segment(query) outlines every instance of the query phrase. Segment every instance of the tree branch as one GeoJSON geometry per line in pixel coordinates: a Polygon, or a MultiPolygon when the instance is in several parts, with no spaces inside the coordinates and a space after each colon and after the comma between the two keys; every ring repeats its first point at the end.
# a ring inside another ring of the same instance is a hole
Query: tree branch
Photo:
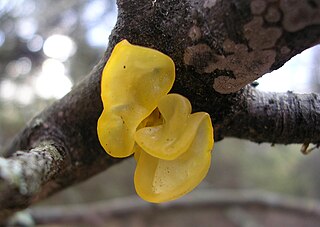
{"type": "MultiPolygon", "coordinates": [[[[27,152],[23,151],[17,151],[11,158],[5,159],[0,157],[0,220],[13,212],[29,205],[31,201],[37,199],[37,197],[41,197],[42,192],[44,188],[43,185],[50,182],[61,168],[65,167],[63,162],[64,160],[62,152],[59,152],[59,148],[49,141],[45,141],[37,147],[27,152]]],[[[50,186],[54,188],[54,185],[50,186]]]]}
{"type": "MultiPolygon", "coordinates": [[[[216,141],[228,136],[251,139],[258,142],[267,141],[285,143],[304,142],[303,133],[307,133],[309,140],[318,143],[318,125],[308,132],[305,128],[299,127],[298,122],[291,128],[286,125],[287,121],[299,120],[307,125],[307,110],[315,110],[310,116],[318,123],[317,104],[318,98],[302,97],[289,94],[280,95],[274,94],[268,95],[243,89],[245,85],[266,73],[281,66],[285,62],[299,52],[319,42],[320,32],[319,18],[320,0],[308,1],[274,1],[248,0],[242,1],[232,0],[228,1],[160,0],[155,1],[145,0],[118,0],[119,14],[117,23],[110,37],[109,47],[101,60],[91,73],[66,96],[35,117],[16,138],[4,154],[7,159],[1,159],[1,165],[17,165],[22,168],[24,175],[22,182],[28,182],[25,186],[12,183],[13,178],[2,177],[8,170],[3,166],[1,170],[0,192],[2,201],[0,212],[4,217],[72,184],[82,181],[120,161],[108,156],[100,146],[96,132],[96,122],[102,110],[102,104],[100,98],[100,79],[102,70],[115,44],[124,38],[133,43],[157,49],[171,56],[175,62],[177,75],[172,92],[177,92],[189,98],[195,111],[205,111],[210,113],[215,129],[215,137],[216,141]],[[263,127],[269,123],[278,129],[275,135],[283,135],[281,140],[270,136],[272,129],[258,126],[258,118],[261,114],[264,120],[263,127]],[[47,164],[35,167],[32,160],[36,160],[43,151],[45,155],[40,160],[47,164]],[[20,189],[24,187],[32,194],[22,195],[20,189]],[[271,105],[270,112],[260,109],[267,105],[271,105]],[[245,117],[241,124],[234,121],[239,117],[245,117]],[[37,174],[32,178],[28,171],[42,174],[37,174]],[[270,117],[265,113],[269,113],[276,118],[268,121],[270,117]],[[286,131],[290,136],[283,137],[286,131]],[[243,126],[247,122],[249,127],[243,126]],[[300,111],[304,106],[306,110],[300,111]],[[268,103],[272,99],[274,103],[268,103]],[[315,107],[310,106],[313,102],[315,107]]],[[[18,173],[10,172],[12,177],[18,173]]]]}
{"type": "Polygon", "coordinates": [[[102,69],[105,63],[106,56],[94,69],[88,77],[84,80],[66,96],[62,99],[58,101],[33,119],[21,133],[16,137],[11,145],[7,149],[4,156],[8,159],[1,159],[3,164],[0,175],[3,179],[0,182],[0,196],[1,200],[0,207],[0,221],[14,212],[20,210],[41,199],[47,197],[55,192],[75,183],[82,181],[106,169],[121,159],[110,158],[101,147],[96,134],[96,122],[102,109],[102,104],[100,98],[100,77],[102,69]],[[17,172],[12,172],[8,175],[4,177],[12,165],[23,168],[17,172]],[[35,189],[25,194],[20,188],[35,189]],[[44,163],[44,165],[34,165],[35,160],[44,163]],[[15,183],[16,176],[22,179],[15,183]]]}
{"type": "MultiPolygon", "coordinates": [[[[35,223],[39,225],[60,224],[82,224],[93,225],[120,222],[124,222],[131,223],[131,219],[140,219],[140,223],[148,223],[148,227],[152,225],[149,221],[148,217],[153,217],[151,221],[155,222],[161,217],[162,221],[167,219],[165,217],[174,212],[177,214],[181,212],[185,213],[192,212],[192,219],[196,218],[197,213],[202,213],[201,217],[207,213],[211,218],[212,215],[223,216],[230,221],[230,219],[239,224],[239,215],[247,215],[252,220],[259,221],[262,226],[268,225],[266,223],[262,224],[265,220],[258,219],[259,213],[263,213],[265,218],[267,212],[271,218],[273,213],[277,213],[278,215],[296,217],[299,215],[298,221],[304,221],[306,216],[315,223],[320,223],[320,205],[314,201],[308,201],[290,198],[270,193],[258,191],[249,191],[212,190],[208,191],[203,191],[190,195],[176,201],[163,204],[151,204],[135,198],[114,199],[114,200],[83,205],[75,205],[51,207],[36,207],[28,211],[35,223]]],[[[191,220],[185,220],[180,224],[186,223],[191,220]]],[[[268,222],[271,224],[278,224],[274,222],[268,222]]]]}
{"type": "Polygon", "coordinates": [[[242,111],[237,113],[229,122],[225,122],[226,127],[224,127],[222,134],[227,137],[235,137],[249,140],[260,143],[265,142],[284,144],[297,143],[309,143],[320,144],[320,98],[319,94],[296,94],[292,92],[281,93],[267,92],[262,92],[256,89],[247,86],[246,92],[243,99],[243,103],[238,103],[243,107],[242,111]]]}

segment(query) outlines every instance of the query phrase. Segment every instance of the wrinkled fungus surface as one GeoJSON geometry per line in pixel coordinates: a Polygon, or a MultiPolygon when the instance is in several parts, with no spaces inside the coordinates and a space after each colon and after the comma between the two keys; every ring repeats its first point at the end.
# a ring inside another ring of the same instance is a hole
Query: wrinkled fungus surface
{"type": "Polygon", "coordinates": [[[134,183],[138,195],[146,201],[158,203],[176,199],[189,192],[197,186],[207,174],[211,161],[211,151],[213,147],[213,128],[209,114],[201,112],[191,114],[192,109],[189,100],[178,94],[168,94],[173,84],[175,77],[175,67],[171,58],[153,49],[132,45],[125,39],[116,45],[103,71],[101,85],[101,96],[104,108],[97,124],[98,137],[102,146],[110,156],[119,158],[134,155],[137,165],[134,177],[134,183]]]}
{"type": "MultiPolygon", "coordinates": [[[[167,159],[159,158],[149,154],[150,150],[141,149],[137,158],[137,166],[134,178],[136,190],[139,196],[148,201],[158,203],[175,199],[193,190],[203,179],[206,175],[209,169],[211,161],[211,152],[213,145],[213,131],[210,116],[206,113],[200,112],[189,115],[189,119],[192,119],[190,125],[183,127],[183,131],[182,135],[177,134],[173,136],[174,140],[173,145],[167,142],[164,137],[167,137],[164,130],[155,137],[160,136],[159,140],[159,144],[155,144],[151,153],[155,153],[160,151],[167,146],[177,146],[180,141],[184,145],[178,148],[181,149],[181,154],[174,159],[171,159],[165,149],[164,150],[167,159]]],[[[169,119],[169,124],[179,124],[180,121],[172,122],[169,119]]],[[[168,95],[164,100],[168,99],[177,94],[173,94],[172,96],[168,95]]],[[[173,98],[174,101],[182,97],[177,95],[179,98],[173,98]]]]}
{"type": "Polygon", "coordinates": [[[159,99],[163,96],[168,93],[172,86],[175,78],[175,71],[174,64],[170,57],[156,50],[139,46],[131,45],[128,41],[124,40],[116,45],[103,71],[101,83],[101,96],[103,104],[103,111],[98,121],[98,135],[100,143],[109,155],[120,158],[129,156],[133,154],[134,138],[134,134],[138,126],[156,107],[159,99]]]}
{"type": "Polygon", "coordinates": [[[175,159],[186,151],[194,139],[202,121],[209,115],[207,113],[201,112],[191,114],[191,105],[188,99],[178,94],[170,94],[161,98],[158,105],[158,108],[163,118],[163,124],[159,125],[142,128],[136,132],[135,139],[139,146],[146,152],[155,157],[166,160],[171,160],[175,159]]]}

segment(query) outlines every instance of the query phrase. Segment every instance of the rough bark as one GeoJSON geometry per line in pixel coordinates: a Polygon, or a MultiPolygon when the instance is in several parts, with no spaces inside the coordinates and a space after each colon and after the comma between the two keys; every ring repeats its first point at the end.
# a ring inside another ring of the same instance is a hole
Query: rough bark
{"type": "Polygon", "coordinates": [[[283,93],[262,92],[247,86],[243,94],[244,101],[243,103],[245,111],[237,112],[232,119],[228,119],[228,128],[223,128],[221,133],[227,137],[234,137],[246,139],[260,143],[265,142],[283,144],[290,144],[295,143],[308,144],[310,143],[319,144],[320,140],[320,136],[319,132],[320,128],[320,98],[319,94],[312,93],[310,94],[296,94],[290,91],[283,93]]]}
{"type": "Polygon", "coordinates": [[[185,0],[178,1],[166,0],[118,0],[119,14],[117,23],[110,37],[109,46],[105,54],[91,73],[66,96],[36,116],[16,138],[8,148],[4,158],[0,162],[0,176],[1,220],[18,209],[22,209],[42,198],[104,170],[119,161],[108,156],[100,146],[96,132],[96,122],[102,110],[100,95],[100,82],[101,72],[115,44],[122,39],[127,39],[132,43],[154,48],[171,56],[176,64],[176,79],[172,92],[176,92],[188,97],[196,111],[206,111],[211,115],[215,131],[216,142],[226,136],[230,136],[247,139],[258,142],[289,143],[319,143],[319,98],[317,94],[301,95],[291,93],[281,94],[259,92],[247,85],[265,73],[278,68],[296,54],[320,42],[320,0],[305,1],[291,0],[277,0],[231,1],[208,0],[203,1],[185,0]],[[11,179],[5,176],[7,163],[25,163],[23,178],[27,188],[33,188],[36,181],[37,188],[26,196],[20,189],[21,185],[14,183],[13,179],[21,177],[12,171],[11,179]],[[44,164],[33,170],[33,161],[42,155],[43,151],[45,155],[40,159],[44,164]],[[37,174],[32,178],[28,177],[29,168],[36,173],[52,173],[47,176],[37,174]]]}

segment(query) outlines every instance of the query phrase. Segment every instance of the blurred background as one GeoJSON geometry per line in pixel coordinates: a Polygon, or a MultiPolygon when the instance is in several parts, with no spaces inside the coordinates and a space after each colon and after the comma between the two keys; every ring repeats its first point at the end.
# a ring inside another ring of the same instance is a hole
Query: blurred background
{"type": "MultiPolygon", "coordinates": [[[[82,79],[92,68],[102,55],[108,44],[108,37],[116,21],[117,13],[117,8],[114,0],[0,0],[0,148],[4,147],[25,124],[33,116],[56,100],[62,97],[71,90],[73,85],[82,79]]],[[[282,145],[258,144],[231,138],[215,144],[212,161],[212,166],[207,177],[195,191],[218,189],[257,189],[287,195],[320,200],[320,178],[319,172],[320,154],[318,149],[307,156],[303,156],[300,152],[301,145],[282,145]]],[[[133,184],[133,176],[135,164],[133,159],[128,159],[82,184],[75,186],[53,196],[37,205],[74,204],[92,202],[127,196],[136,196],[133,184]]],[[[320,88],[320,46],[316,46],[305,51],[292,59],[280,69],[259,79],[257,89],[268,91],[285,92],[289,90],[300,93],[308,92],[318,92],[320,88]]]]}

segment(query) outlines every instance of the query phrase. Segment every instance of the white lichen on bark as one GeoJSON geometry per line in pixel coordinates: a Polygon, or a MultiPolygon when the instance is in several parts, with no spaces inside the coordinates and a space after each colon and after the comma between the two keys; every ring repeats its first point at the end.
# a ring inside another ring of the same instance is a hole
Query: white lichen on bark
{"type": "MultiPolygon", "coordinates": [[[[198,73],[205,73],[212,74],[217,73],[217,77],[214,79],[213,86],[214,90],[220,93],[224,94],[236,92],[242,88],[270,71],[278,53],[282,55],[291,51],[287,46],[277,46],[277,43],[285,32],[296,32],[308,26],[320,23],[320,0],[307,1],[289,0],[252,0],[250,4],[250,10],[253,18],[243,26],[242,33],[247,42],[239,43],[227,36],[223,43],[223,54],[217,52],[215,48],[204,42],[195,44],[186,48],[184,55],[184,64],[193,66],[198,73]]],[[[201,31],[193,26],[190,30],[189,36],[193,42],[198,41],[201,36],[201,31]]],[[[215,1],[206,1],[203,6],[205,8],[213,8],[215,1]]]]}
{"type": "Polygon", "coordinates": [[[6,159],[4,158],[0,158],[0,195],[6,191],[10,188],[14,190],[18,190],[19,193],[24,196],[31,196],[39,192],[41,189],[42,184],[46,182],[56,171],[53,167],[53,162],[59,162],[62,158],[59,153],[54,146],[50,145],[41,145],[41,146],[31,150],[27,152],[23,151],[18,151],[11,157],[6,159]]]}

